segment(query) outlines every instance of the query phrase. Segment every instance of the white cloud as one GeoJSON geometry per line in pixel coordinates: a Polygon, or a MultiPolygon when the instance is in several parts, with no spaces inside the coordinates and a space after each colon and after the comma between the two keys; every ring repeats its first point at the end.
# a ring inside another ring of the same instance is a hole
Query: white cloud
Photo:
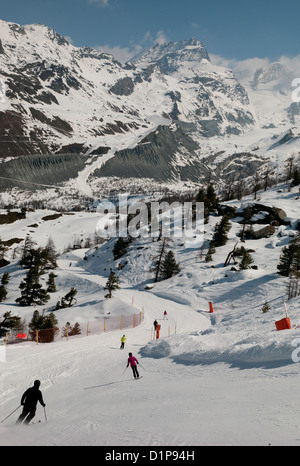
{"type": "Polygon", "coordinates": [[[89,4],[96,3],[100,4],[102,6],[107,6],[108,4],[108,0],[88,0],[88,2],[89,4]]]}
{"type": "Polygon", "coordinates": [[[256,57],[243,60],[229,59],[223,57],[219,55],[210,54],[210,57],[213,64],[227,68],[232,69],[232,70],[246,75],[249,74],[253,74],[258,68],[263,68],[271,62],[268,58],[256,58],[256,57]]]}
{"type": "MultiPolygon", "coordinates": [[[[261,58],[255,57],[243,60],[227,59],[218,55],[209,55],[213,64],[231,69],[239,80],[244,84],[249,83],[253,78],[256,71],[261,69],[265,69],[273,63],[275,63],[268,58],[261,58]]],[[[280,64],[284,67],[284,72],[281,79],[281,87],[289,88],[294,78],[299,77],[300,79],[300,55],[293,57],[282,56],[275,62],[280,64]]]]}
{"type": "Polygon", "coordinates": [[[154,38],[149,31],[147,31],[141,41],[137,44],[133,42],[132,43],[131,47],[123,47],[119,45],[112,47],[107,44],[102,46],[102,45],[94,47],[98,50],[111,54],[117,60],[123,63],[130,61],[134,57],[156,44],[162,44],[167,42],[167,38],[165,32],[161,30],[159,30],[154,38]]]}
{"type": "Polygon", "coordinates": [[[94,47],[99,51],[107,53],[113,56],[114,58],[122,63],[128,62],[132,58],[139,53],[142,49],[141,47],[137,46],[135,48],[131,49],[127,48],[128,47],[123,48],[120,46],[116,46],[112,47],[108,45],[103,45],[105,46],[100,46],[94,47]]]}
{"type": "Polygon", "coordinates": [[[233,62],[231,68],[235,74],[242,82],[252,80],[254,75],[257,70],[266,68],[271,63],[268,58],[258,58],[254,57],[240,61],[233,62]]]}
{"type": "Polygon", "coordinates": [[[161,45],[167,42],[167,39],[165,34],[164,31],[161,30],[157,32],[157,35],[155,40],[154,41],[155,44],[157,44],[161,45]]]}
{"type": "Polygon", "coordinates": [[[66,35],[65,37],[64,35],[65,40],[68,40],[66,41],[73,45],[73,40],[70,36],[66,35]]]}
{"type": "Polygon", "coordinates": [[[284,56],[280,57],[279,61],[289,72],[299,75],[296,77],[300,77],[300,55],[293,57],[292,58],[284,56]]]}

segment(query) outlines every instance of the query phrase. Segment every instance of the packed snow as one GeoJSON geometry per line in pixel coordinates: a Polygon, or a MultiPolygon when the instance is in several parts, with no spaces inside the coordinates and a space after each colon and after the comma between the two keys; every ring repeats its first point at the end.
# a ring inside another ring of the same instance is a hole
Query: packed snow
{"type": "MultiPolygon", "coordinates": [[[[160,243],[149,238],[134,240],[123,258],[115,261],[112,254],[114,239],[94,247],[63,252],[70,242],[85,239],[96,231],[97,213],[79,212],[48,221],[41,219],[52,213],[47,211],[27,212],[27,218],[10,225],[1,225],[1,236],[4,241],[17,236],[24,239],[29,232],[38,244],[44,246],[51,235],[59,252],[57,275],[57,291],[46,306],[36,306],[50,310],[60,297],[73,285],[78,291],[77,304],[66,310],[56,311],[60,326],[96,320],[106,316],[143,312],[144,320],[136,327],[73,337],[48,344],[29,342],[6,346],[5,362],[1,362],[1,387],[0,414],[2,420],[19,406],[23,392],[39,378],[46,407],[46,414],[39,404],[35,420],[42,423],[28,427],[15,424],[21,409],[0,424],[0,445],[64,446],[154,446],[251,445],[298,445],[300,441],[298,407],[299,387],[300,297],[286,302],[292,329],[277,332],[275,322],[285,317],[286,288],[287,280],[275,273],[281,250],[296,233],[293,226],[299,217],[299,200],[297,189],[288,190],[286,185],[260,193],[262,203],[284,209],[292,226],[279,226],[272,237],[246,241],[257,269],[234,271],[223,265],[228,253],[236,243],[241,225],[233,221],[227,245],[216,249],[212,263],[205,263],[198,250],[185,248],[180,242],[173,242],[172,248],[180,265],[180,273],[170,279],[154,283],[151,268],[160,243]],[[112,300],[105,300],[103,289],[111,267],[121,279],[121,289],[114,292],[112,300]],[[131,368],[126,368],[129,351],[139,360],[140,380],[134,380],[131,368]],[[154,339],[153,322],[156,318],[161,325],[160,339],[154,339]],[[120,339],[124,333],[127,339],[124,350],[120,350],[120,339]],[[267,300],[271,310],[264,314],[261,309],[267,300]],[[119,271],[119,263],[127,261],[125,267],[119,271]],[[209,301],[215,312],[209,313],[209,301]],[[162,317],[166,309],[168,321],[162,317]]],[[[19,294],[18,286],[25,273],[14,259],[5,269],[11,274],[8,297],[0,306],[0,314],[8,310],[30,320],[34,308],[21,308],[14,303],[19,294]]],[[[215,224],[220,218],[211,216],[205,235],[210,238],[215,224]]],[[[253,195],[240,201],[229,201],[230,206],[253,201],[253,195]]]]}

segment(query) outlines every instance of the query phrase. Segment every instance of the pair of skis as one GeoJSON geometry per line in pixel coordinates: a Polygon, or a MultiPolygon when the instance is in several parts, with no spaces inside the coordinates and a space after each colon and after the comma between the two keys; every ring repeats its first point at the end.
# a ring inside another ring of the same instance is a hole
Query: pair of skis
{"type": "MultiPolygon", "coordinates": [[[[22,405],[19,406],[5,418],[0,422],[3,423],[5,421],[17,411],[22,405]]],[[[45,423],[49,422],[47,420],[46,410],[44,406],[45,423]]],[[[30,425],[37,424],[42,422],[40,419],[39,421],[34,423],[30,423],[30,425]]]]}
{"type": "Polygon", "coordinates": [[[40,420],[35,422],[31,422],[30,421],[29,426],[35,425],[37,425],[43,422],[40,420]]]}
{"type": "MultiPolygon", "coordinates": [[[[39,420],[35,422],[30,422],[29,425],[36,425],[42,423],[42,422],[43,421],[39,420]]],[[[48,421],[47,420],[46,410],[44,406],[44,411],[45,419],[46,425],[48,421]]]]}

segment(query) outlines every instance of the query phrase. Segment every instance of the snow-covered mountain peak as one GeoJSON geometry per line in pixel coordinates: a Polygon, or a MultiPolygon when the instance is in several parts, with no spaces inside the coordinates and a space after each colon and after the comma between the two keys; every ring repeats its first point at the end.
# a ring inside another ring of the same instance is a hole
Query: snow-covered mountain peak
{"type": "MultiPolygon", "coordinates": [[[[202,182],[212,168],[213,176],[222,177],[226,169],[219,170],[215,154],[226,154],[230,163],[233,180],[236,175],[232,161],[239,153],[248,154],[262,139],[273,137],[264,128],[281,128],[275,133],[287,131],[298,118],[299,110],[297,106],[291,107],[286,96],[279,92],[279,104],[274,103],[274,92],[264,93],[263,106],[261,94],[247,83],[248,91],[230,69],[211,63],[209,55],[201,41],[194,39],[158,44],[130,63],[120,64],[112,55],[86,47],[75,47],[49,27],[37,24],[23,26],[0,20],[0,78],[5,88],[5,95],[0,108],[0,157],[8,162],[2,165],[6,178],[23,178],[19,173],[27,170],[7,159],[26,155],[57,154],[76,154],[76,164],[67,159],[61,160],[64,172],[75,178],[87,162],[90,167],[83,171],[84,192],[91,192],[90,187],[86,190],[86,183],[93,183],[91,176],[103,178],[138,178],[141,183],[146,179],[162,182],[202,182]],[[140,144],[151,133],[155,136],[146,144],[140,144]],[[257,127],[263,129],[262,133],[256,134],[257,127]],[[105,165],[101,158],[105,154],[105,165]]],[[[260,86],[276,82],[276,77],[283,74],[279,63],[257,73],[256,79],[260,86]]],[[[57,171],[49,170],[47,174],[35,173],[31,165],[28,171],[27,184],[34,175],[36,183],[55,183],[70,179],[64,177],[57,179],[57,171]]],[[[259,155],[264,160],[267,156],[261,151],[259,155]]]]}
{"type": "MultiPolygon", "coordinates": [[[[187,40],[156,45],[133,63],[122,64],[106,53],[86,47],[77,48],[47,26],[37,24],[21,26],[17,24],[0,21],[0,57],[1,77],[6,83],[6,99],[0,110],[14,113],[6,114],[7,124],[0,133],[2,141],[13,131],[14,135],[0,152],[3,157],[19,155],[75,150],[83,154],[106,150],[116,143],[109,140],[110,135],[132,133],[128,146],[136,145],[143,133],[156,129],[157,124],[177,122],[206,137],[230,134],[239,134],[255,122],[247,95],[230,71],[211,64],[207,50],[198,39],[187,40]],[[22,142],[15,147],[16,134],[22,142]]],[[[125,148],[123,143],[116,150],[125,148]]]]}
{"type": "Polygon", "coordinates": [[[264,67],[259,69],[255,72],[252,84],[253,89],[256,89],[262,86],[271,84],[273,85],[285,79],[287,75],[287,71],[281,63],[277,62],[273,62],[264,67]]]}
{"type": "Polygon", "coordinates": [[[22,66],[23,64],[34,63],[39,61],[56,62],[64,62],[69,59],[76,48],[63,37],[52,29],[44,25],[38,24],[27,25],[21,26],[14,23],[8,23],[2,20],[0,22],[0,37],[4,54],[6,58],[6,62],[8,66],[15,65],[22,66]]]}
{"type": "Polygon", "coordinates": [[[173,71],[183,62],[194,62],[199,63],[204,62],[211,62],[207,51],[203,45],[198,39],[192,38],[193,39],[176,42],[167,42],[163,44],[157,44],[142,55],[132,60],[138,67],[145,68],[152,64],[157,63],[163,72],[167,74],[173,71]]]}

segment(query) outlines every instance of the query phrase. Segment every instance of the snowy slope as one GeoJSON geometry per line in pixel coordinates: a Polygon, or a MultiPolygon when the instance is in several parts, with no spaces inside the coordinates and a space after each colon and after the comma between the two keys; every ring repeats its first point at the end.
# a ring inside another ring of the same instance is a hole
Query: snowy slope
{"type": "MultiPolygon", "coordinates": [[[[69,310],[56,313],[61,326],[68,320],[97,319],[109,310],[116,314],[125,308],[130,312],[134,296],[134,309],[145,310],[145,319],[139,327],[64,340],[46,345],[27,343],[7,346],[6,363],[1,363],[1,421],[18,406],[21,394],[37,378],[41,379],[48,420],[46,425],[42,408],[38,407],[37,418],[43,421],[41,425],[28,428],[14,425],[18,412],[0,425],[0,445],[137,445],[155,446],[220,445],[299,445],[299,424],[297,412],[299,364],[291,359],[299,345],[300,299],[296,297],[287,303],[292,326],[291,330],[276,332],[275,321],[285,317],[286,279],[277,275],[276,270],[281,249],[296,233],[293,227],[281,225],[270,238],[246,241],[247,248],[253,249],[252,257],[258,268],[235,272],[223,266],[226,256],[236,243],[240,225],[233,221],[228,243],[215,252],[212,263],[206,264],[199,257],[199,251],[184,248],[178,243],[172,246],[180,267],[180,274],[147,290],[144,286],[151,281],[150,267],[159,244],[146,239],[132,242],[124,259],[129,263],[119,272],[121,288],[109,304],[105,303],[103,289],[110,267],[117,271],[120,260],[114,261],[112,255],[113,240],[96,248],[78,250],[59,257],[57,273],[58,294],[47,304],[47,309],[57,301],[57,296],[73,285],[78,288],[78,304],[69,310]],[[141,363],[139,367],[143,379],[134,382],[130,368],[125,371],[128,351],[133,351],[141,363]],[[151,341],[154,318],[163,326],[160,341],[151,341]],[[127,338],[125,352],[119,349],[120,338],[124,332],[127,338]],[[260,310],[267,299],[271,308],[266,315],[260,310]],[[208,301],[213,303],[215,313],[209,314],[208,301]],[[163,311],[168,310],[168,321],[163,320],[163,311]]],[[[299,218],[299,202],[297,190],[288,191],[285,185],[260,193],[262,203],[284,209],[293,226],[299,218]]],[[[61,251],[68,237],[63,235],[68,221],[71,231],[89,230],[87,214],[78,213],[67,218],[57,218],[47,229],[61,251]]],[[[10,309],[30,318],[34,309],[16,308],[14,300],[18,295],[18,284],[23,273],[16,263],[9,266],[12,277],[7,300],[0,305],[0,311],[10,309]]],[[[41,221],[33,239],[45,245],[45,221],[41,221]]],[[[210,238],[218,218],[211,216],[205,239],[210,238]]],[[[13,227],[1,225],[1,234],[8,239],[13,227]]],[[[232,201],[228,203],[240,208],[241,202],[232,201]]],[[[250,197],[242,199],[244,204],[254,200],[250,197]]]]}

